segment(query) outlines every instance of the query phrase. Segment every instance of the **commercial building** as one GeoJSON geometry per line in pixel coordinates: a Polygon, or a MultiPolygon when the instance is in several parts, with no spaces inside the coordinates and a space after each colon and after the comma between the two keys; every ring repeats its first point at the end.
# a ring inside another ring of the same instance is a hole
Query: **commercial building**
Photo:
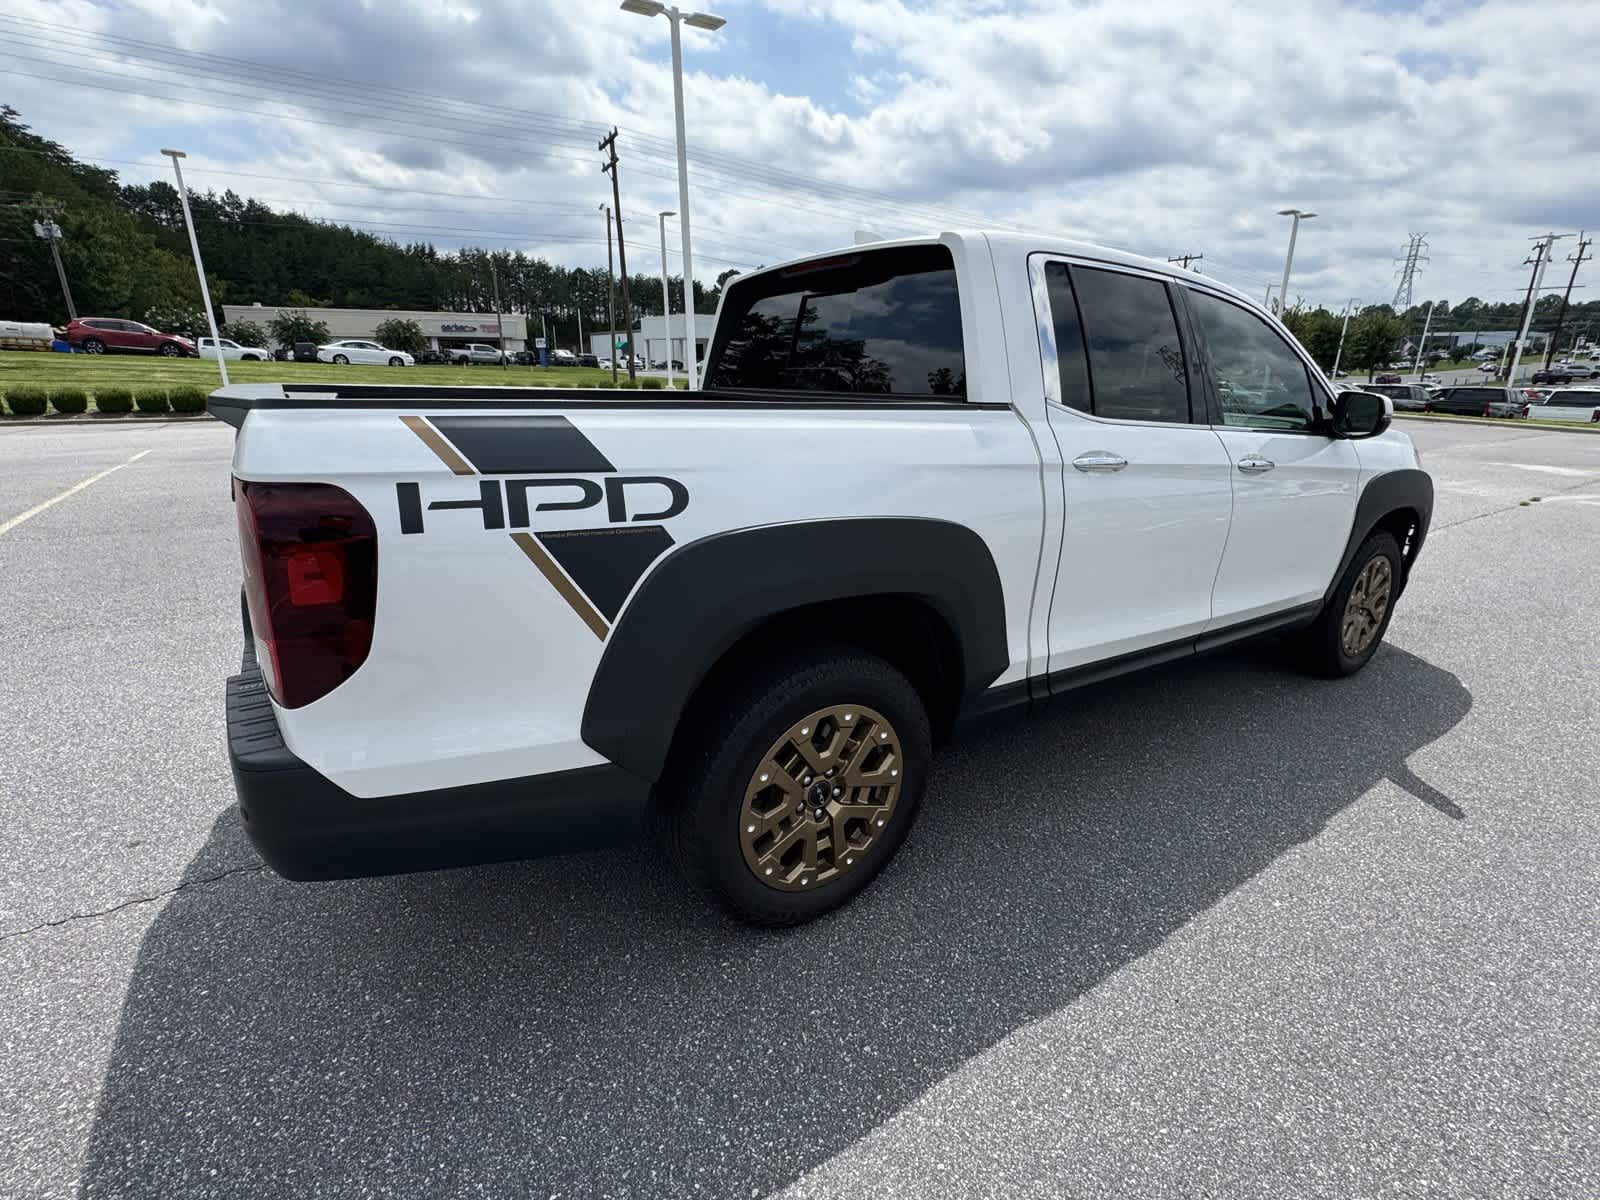
{"type": "MultiPolygon", "coordinates": [[[[683,314],[674,314],[669,318],[658,316],[644,316],[634,332],[634,350],[649,363],[668,361],[668,346],[670,341],[670,358],[685,363],[683,314]]],[[[698,361],[703,361],[716,319],[713,314],[696,314],[694,319],[698,361]]],[[[591,335],[591,352],[598,357],[612,357],[609,331],[602,330],[591,335]]],[[[619,353],[626,354],[626,333],[618,330],[616,348],[619,353]]]]}
{"type": "MultiPolygon", "coordinates": [[[[252,305],[222,305],[225,326],[244,320],[265,325],[283,312],[303,312],[312,319],[324,322],[328,327],[330,340],[355,339],[374,339],[377,326],[386,321],[397,319],[415,321],[421,328],[429,348],[437,350],[469,343],[491,344],[511,352],[527,349],[527,318],[520,314],[495,314],[328,308],[294,308],[252,305]]],[[[228,329],[220,331],[228,337],[228,329]]]]}

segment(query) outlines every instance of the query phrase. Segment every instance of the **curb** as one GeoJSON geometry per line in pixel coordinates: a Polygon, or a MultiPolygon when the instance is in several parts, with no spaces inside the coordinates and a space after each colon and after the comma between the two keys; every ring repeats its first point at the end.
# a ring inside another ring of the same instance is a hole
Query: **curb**
{"type": "Polygon", "coordinates": [[[0,429],[11,427],[38,427],[124,425],[155,425],[179,423],[192,423],[217,419],[208,413],[188,414],[174,414],[169,413],[154,416],[118,415],[97,416],[79,415],[33,418],[16,418],[0,415],[0,429]]]}
{"type": "Polygon", "coordinates": [[[1535,420],[1515,418],[1492,418],[1470,417],[1397,411],[1393,414],[1395,418],[1433,423],[1473,425],[1497,428],[1520,428],[1532,431],[1589,434],[1600,434],[1600,424],[1576,422],[1572,423],[1539,422],[1535,420]]]}

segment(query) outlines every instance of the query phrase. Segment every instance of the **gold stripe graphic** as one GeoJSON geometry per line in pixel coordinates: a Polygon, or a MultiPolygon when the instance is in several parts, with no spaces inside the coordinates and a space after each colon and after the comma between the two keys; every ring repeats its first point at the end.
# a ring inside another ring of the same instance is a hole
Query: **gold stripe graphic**
{"type": "Polygon", "coordinates": [[[448,468],[457,475],[475,475],[473,467],[464,460],[423,417],[412,415],[403,415],[399,419],[423,441],[448,468]]]}
{"type": "Polygon", "coordinates": [[[583,594],[571,581],[531,534],[518,532],[510,535],[513,540],[598,638],[604,640],[609,629],[608,623],[583,594]]]}

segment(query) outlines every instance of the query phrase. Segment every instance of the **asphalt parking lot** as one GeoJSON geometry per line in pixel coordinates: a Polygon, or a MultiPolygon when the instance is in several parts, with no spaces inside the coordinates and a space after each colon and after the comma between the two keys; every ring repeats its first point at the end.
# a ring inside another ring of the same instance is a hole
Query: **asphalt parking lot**
{"type": "Polygon", "coordinates": [[[1592,1197],[1600,1169],[1600,437],[1522,429],[1409,422],[1440,491],[1433,533],[1380,656],[1357,678],[1330,684],[1292,674],[1268,647],[1251,649],[1085,691],[1073,709],[960,746],[941,757],[916,834],[879,883],[843,913],[779,936],[739,928],[702,909],[645,847],[407,879],[290,885],[261,868],[238,827],[223,746],[222,682],[239,658],[236,545],[227,481],[231,430],[214,424],[0,428],[0,1197],[687,1196],[1592,1197]],[[106,470],[107,475],[10,528],[17,516],[106,470]]]}

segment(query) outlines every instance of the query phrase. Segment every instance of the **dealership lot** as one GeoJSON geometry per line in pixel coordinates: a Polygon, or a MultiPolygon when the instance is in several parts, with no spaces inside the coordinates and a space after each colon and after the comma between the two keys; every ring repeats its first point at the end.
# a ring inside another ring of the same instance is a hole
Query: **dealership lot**
{"type": "Polygon", "coordinates": [[[0,1196],[689,1195],[1589,1196],[1600,1170],[1600,819],[1594,807],[1600,748],[1600,436],[1410,422],[1440,492],[1432,534],[1384,649],[1366,672],[1333,685],[1296,676],[1260,647],[1081,692],[1071,708],[946,752],[914,837],[877,886],[838,915],[787,934],[759,934],[706,913],[647,848],[377,882],[289,885],[261,869],[238,826],[223,748],[222,681],[238,662],[237,552],[226,475],[232,431],[210,423],[0,428],[0,529],[0,564],[0,1132],[0,1196]]]}

